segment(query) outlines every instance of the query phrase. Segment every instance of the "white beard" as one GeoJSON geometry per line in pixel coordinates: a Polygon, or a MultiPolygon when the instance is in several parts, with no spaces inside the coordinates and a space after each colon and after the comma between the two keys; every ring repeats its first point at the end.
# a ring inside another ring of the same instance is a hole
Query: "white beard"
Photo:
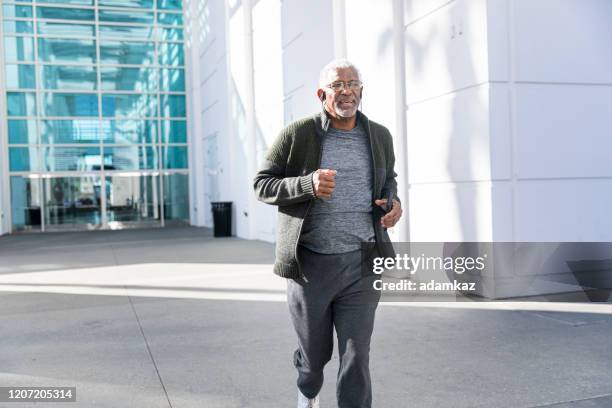
{"type": "Polygon", "coordinates": [[[356,104],[354,107],[347,109],[341,109],[337,104],[334,108],[335,112],[339,117],[348,118],[352,117],[356,115],[357,108],[356,104]]]}

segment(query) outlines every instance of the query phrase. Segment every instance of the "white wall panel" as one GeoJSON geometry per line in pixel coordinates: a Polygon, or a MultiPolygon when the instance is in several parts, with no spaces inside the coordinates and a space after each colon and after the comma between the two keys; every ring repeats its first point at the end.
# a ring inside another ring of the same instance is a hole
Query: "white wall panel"
{"type": "Polygon", "coordinates": [[[312,98],[316,101],[316,91],[320,69],[333,58],[333,51],[332,2],[325,0],[317,0],[309,3],[309,7],[304,7],[304,3],[297,0],[282,1],[282,15],[283,73],[284,95],[286,96],[301,87],[305,87],[308,92],[308,98],[312,98]]]}
{"type": "MultiPolygon", "coordinates": [[[[410,183],[452,181],[490,180],[491,176],[491,149],[489,135],[489,110],[488,85],[472,88],[411,106],[407,111],[408,139],[408,159],[410,183]]],[[[499,155],[507,154],[501,151],[499,155]]]]}
{"type": "Polygon", "coordinates": [[[525,84],[516,86],[516,110],[517,166],[518,176],[522,178],[569,177],[593,177],[612,176],[612,142],[610,120],[612,116],[612,87],[588,86],[567,86],[525,84]]]}
{"type": "Polygon", "coordinates": [[[455,2],[455,0],[404,0],[404,20],[405,24],[409,24],[420,18],[441,8],[446,7],[455,2]]]}
{"type": "Polygon", "coordinates": [[[509,181],[498,181],[492,183],[491,202],[492,232],[491,237],[493,242],[510,242],[514,240],[513,209],[513,194],[512,183],[509,181]]]}
{"type": "MultiPolygon", "coordinates": [[[[253,38],[255,103],[257,168],[262,163],[265,154],[283,126],[283,92],[282,37],[281,0],[259,0],[253,9],[253,38]]],[[[276,207],[257,204],[250,210],[255,213],[250,215],[254,220],[255,238],[270,241],[275,239],[275,227],[276,207]]]]}
{"type": "Polygon", "coordinates": [[[202,78],[206,78],[212,71],[216,69],[216,64],[225,57],[226,52],[225,23],[225,9],[224,2],[218,1],[207,1],[201,16],[197,27],[198,31],[194,35],[199,43],[199,49],[200,59],[206,59],[207,63],[196,67],[202,71],[202,78]]]}
{"type": "Polygon", "coordinates": [[[524,181],[517,183],[516,198],[516,241],[612,241],[612,218],[609,213],[612,206],[612,179],[597,179],[595,180],[566,180],[524,181]]]}
{"type": "Polygon", "coordinates": [[[488,0],[486,5],[487,9],[487,32],[489,76],[489,81],[508,81],[510,77],[509,64],[510,59],[509,30],[509,19],[508,15],[509,9],[508,2],[512,0],[488,0]]]}
{"type": "Polygon", "coordinates": [[[263,150],[267,150],[268,145],[272,142],[282,127],[283,123],[283,86],[282,77],[281,0],[259,0],[253,10],[253,39],[255,106],[257,126],[263,150]]]}
{"type": "Polygon", "coordinates": [[[351,0],[346,11],[346,19],[347,31],[352,34],[347,37],[347,58],[357,65],[361,72],[364,83],[364,94],[362,102],[362,110],[369,118],[386,126],[392,133],[395,128],[394,88],[393,24],[392,0],[381,0],[375,8],[371,7],[371,0],[351,0]]]}
{"type": "Polygon", "coordinates": [[[301,86],[288,95],[285,96],[283,100],[284,114],[284,125],[303,117],[320,111],[321,105],[316,98],[315,92],[311,87],[301,86]]]}
{"type": "Polygon", "coordinates": [[[566,82],[612,83],[612,27],[610,23],[612,16],[612,2],[608,0],[512,0],[510,4],[514,9],[513,29],[516,54],[516,80],[523,81],[566,82]]]}
{"type": "Polygon", "coordinates": [[[406,86],[408,103],[411,103],[473,85],[488,81],[488,65],[486,0],[457,0],[409,26],[406,30],[406,86]]]}
{"type": "MultiPolygon", "coordinates": [[[[283,65],[284,93],[285,97],[291,96],[291,109],[293,117],[297,119],[320,110],[320,103],[316,96],[320,69],[333,58],[333,43],[324,44],[325,36],[320,32],[316,33],[310,32],[302,35],[283,50],[283,65]]],[[[331,27],[328,32],[331,33],[331,27]]]]}
{"type": "MultiPolygon", "coordinates": [[[[307,4],[302,0],[282,0],[282,19],[283,23],[282,32],[282,41],[284,46],[300,34],[318,32],[326,34],[326,43],[333,42],[332,17],[332,1],[328,0],[309,0],[307,4]]],[[[326,44],[318,44],[324,49],[326,44]]],[[[318,56],[314,53],[313,57],[318,56]]]]}
{"type": "Polygon", "coordinates": [[[488,115],[489,121],[489,138],[491,158],[490,157],[491,174],[492,178],[496,180],[510,179],[512,176],[512,137],[510,125],[511,121],[510,102],[508,90],[508,85],[504,84],[491,83],[489,86],[489,102],[488,107],[489,111],[488,115]]]}
{"type": "Polygon", "coordinates": [[[412,185],[410,189],[408,217],[410,217],[411,241],[420,242],[432,241],[436,242],[471,241],[491,241],[493,237],[492,222],[492,188],[489,182],[481,183],[445,183],[412,185]]]}

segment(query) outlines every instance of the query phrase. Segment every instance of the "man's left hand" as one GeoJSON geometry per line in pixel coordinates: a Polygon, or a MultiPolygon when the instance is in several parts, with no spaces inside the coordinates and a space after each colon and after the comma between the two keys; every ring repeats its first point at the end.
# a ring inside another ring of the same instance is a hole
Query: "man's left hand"
{"type": "MultiPolygon", "coordinates": [[[[397,200],[393,199],[393,205],[391,211],[381,218],[380,221],[381,225],[386,228],[390,228],[394,226],[400,219],[403,212],[401,205],[397,200]]],[[[387,199],[379,199],[375,200],[375,204],[385,208],[387,199]]]]}

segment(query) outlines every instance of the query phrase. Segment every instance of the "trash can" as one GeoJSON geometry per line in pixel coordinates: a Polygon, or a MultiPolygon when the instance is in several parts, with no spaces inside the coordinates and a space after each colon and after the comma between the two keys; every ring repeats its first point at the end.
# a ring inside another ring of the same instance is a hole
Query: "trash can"
{"type": "Polygon", "coordinates": [[[232,202],[211,202],[213,215],[214,231],[214,237],[227,237],[231,236],[231,218],[232,202]]]}

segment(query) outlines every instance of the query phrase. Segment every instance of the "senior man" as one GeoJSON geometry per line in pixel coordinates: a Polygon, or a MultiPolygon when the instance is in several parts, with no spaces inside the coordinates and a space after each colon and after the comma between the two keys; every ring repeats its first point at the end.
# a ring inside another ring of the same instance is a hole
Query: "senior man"
{"type": "Polygon", "coordinates": [[[336,392],[338,408],[369,408],[373,404],[369,366],[370,343],[380,292],[372,287],[376,276],[363,267],[362,242],[372,242],[379,255],[388,256],[390,247],[378,244],[390,241],[386,229],[394,226],[402,215],[395,177],[392,137],[385,127],[370,120],[358,110],[363,94],[363,83],[358,69],[347,60],[333,60],[322,69],[316,94],[322,104],[322,112],[292,123],[283,129],[269,150],[264,163],[254,180],[255,193],[262,202],[278,206],[277,240],[274,273],[287,279],[287,297],[292,322],[298,337],[298,347],[294,354],[293,362],[298,372],[298,408],[319,407],[318,395],[323,383],[323,369],[333,354],[333,327],[337,333],[339,359],[336,392]],[[392,209],[385,214],[384,210],[388,196],[392,197],[392,209]]]}

